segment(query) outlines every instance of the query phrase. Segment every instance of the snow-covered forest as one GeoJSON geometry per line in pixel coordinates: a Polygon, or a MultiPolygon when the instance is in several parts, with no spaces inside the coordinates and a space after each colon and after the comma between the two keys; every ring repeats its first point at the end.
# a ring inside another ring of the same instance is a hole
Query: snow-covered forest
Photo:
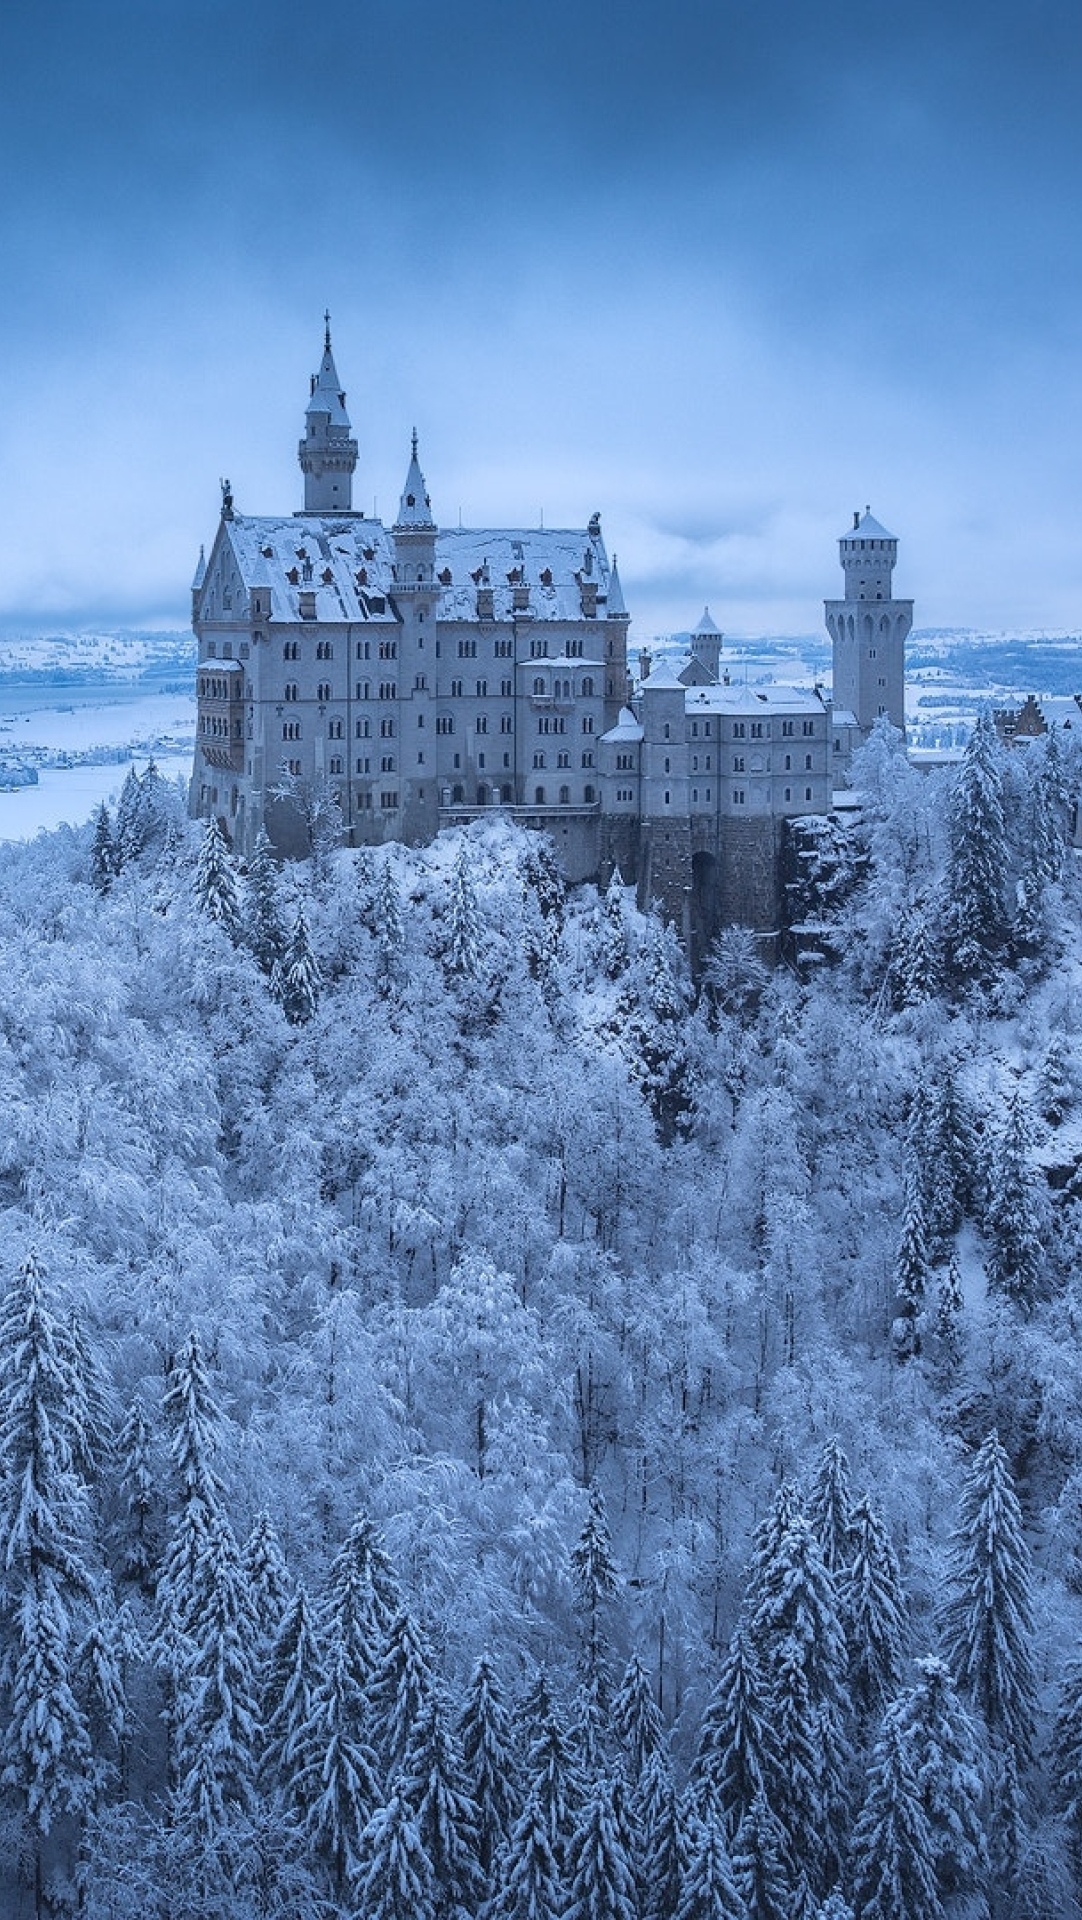
{"type": "Polygon", "coordinates": [[[1055,735],[1008,756],[982,719],[957,774],[916,774],[887,730],[863,751],[860,823],[809,827],[794,850],[790,958],[768,972],[750,934],[730,929],[692,983],[673,935],[620,885],[566,891],[547,841],[480,823],[420,850],[344,853],[316,820],[312,860],[283,871],[263,851],[240,873],[216,828],[197,833],[154,770],[129,779],[115,817],[0,851],[0,1543],[0,1912],[115,1920],[896,1920],[1073,1915],[1082,1881],[1082,879],[1065,831],[1079,770],[1055,735]]]}

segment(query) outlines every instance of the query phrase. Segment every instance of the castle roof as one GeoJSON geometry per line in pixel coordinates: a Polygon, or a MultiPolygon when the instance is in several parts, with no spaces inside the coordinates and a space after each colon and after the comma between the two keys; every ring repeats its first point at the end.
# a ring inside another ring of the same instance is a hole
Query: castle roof
{"type": "Polygon", "coordinates": [[[629,707],[621,707],[616,725],[601,736],[602,740],[616,742],[641,742],[644,737],[644,729],[629,707]]]}
{"type": "Polygon", "coordinates": [[[893,541],[897,537],[890,533],[872,516],[869,508],[861,515],[854,526],[840,537],[843,541],[873,538],[893,541]]]}
{"type": "Polygon", "coordinates": [[[319,373],[315,376],[305,415],[320,414],[329,416],[331,425],[343,427],[348,430],[350,423],[345,406],[345,394],[341,387],[332,352],[328,330],[319,373]]]}
{"type": "Polygon", "coordinates": [[[705,635],[721,637],[721,631],[713,620],[708,605],[704,610],[703,614],[694,630],[694,635],[705,635]]]}
{"type": "Polygon", "coordinates": [[[684,684],[679,675],[667,660],[662,659],[653,669],[649,676],[642,684],[643,690],[675,690],[684,691],[684,684]]]}
{"type": "MultiPolygon", "coordinates": [[[[236,515],[221,523],[219,538],[229,542],[243,586],[271,587],[271,621],[290,623],[300,620],[300,593],[313,593],[316,622],[394,620],[396,550],[392,534],[380,521],[357,515],[300,515],[273,517],[236,515]]],[[[516,586],[528,588],[528,615],[533,622],[582,622],[584,580],[597,582],[597,615],[605,613],[611,572],[600,533],[577,530],[457,529],[438,530],[435,541],[435,575],[440,594],[435,615],[440,620],[476,621],[478,588],[492,589],[492,619],[511,619],[516,586]]]]}
{"type": "Polygon", "coordinates": [[[763,685],[738,685],[721,683],[686,688],[685,708],[689,715],[717,712],[755,718],[775,712],[812,713],[822,714],[824,710],[823,700],[813,690],[770,682],[763,685]]]}
{"type": "Polygon", "coordinates": [[[396,525],[401,527],[430,528],[434,527],[431,505],[424,479],[419,466],[417,451],[417,435],[415,430],[412,437],[411,459],[401,498],[396,525]]]}

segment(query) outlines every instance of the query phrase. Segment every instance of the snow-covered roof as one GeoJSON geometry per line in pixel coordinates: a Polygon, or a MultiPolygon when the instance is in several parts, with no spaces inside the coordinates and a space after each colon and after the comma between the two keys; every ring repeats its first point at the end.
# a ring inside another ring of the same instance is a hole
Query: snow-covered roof
{"type": "Polygon", "coordinates": [[[609,578],[606,607],[607,617],[626,615],[627,609],[625,604],[617,567],[617,559],[614,552],[609,578]]]}
{"type": "Polygon", "coordinates": [[[605,741],[618,742],[641,742],[644,737],[643,727],[629,707],[621,707],[617,724],[600,737],[605,741]]]}
{"type": "Polygon", "coordinates": [[[704,608],[703,614],[694,630],[694,635],[707,635],[721,637],[721,631],[713,620],[708,606],[704,608]]]}
{"type": "Polygon", "coordinates": [[[206,574],[206,560],[204,548],[201,544],[196,570],[192,582],[192,591],[197,591],[202,587],[206,574]]]}
{"type": "Polygon", "coordinates": [[[321,414],[329,416],[331,425],[349,429],[350,423],[345,406],[345,395],[341,387],[335,365],[328,335],[319,372],[316,377],[306,408],[306,414],[321,414]]]}
{"type": "Polygon", "coordinates": [[[434,526],[430,500],[419,464],[417,450],[417,435],[415,430],[412,437],[411,459],[401,498],[396,525],[403,527],[414,527],[429,528],[434,526]]]}
{"type": "Polygon", "coordinates": [[[870,509],[866,509],[856,525],[840,537],[844,541],[874,538],[894,541],[895,536],[890,533],[872,516],[870,509]]]}
{"type": "Polygon", "coordinates": [[[836,727],[849,728],[856,728],[859,724],[855,713],[850,710],[835,706],[831,707],[832,721],[836,727]]]}
{"type": "MultiPolygon", "coordinates": [[[[230,545],[243,586],[271,588],[271,621],[299,621],[301,593],[315,593],[314,614],[317,623],[393,619],[395,548],[391,534],[380,521],[352,515],[235,516],[222,522],[221,535],[230,545]]],[[[435,570],[440,596],[435,616],[440,620],[476,620],[478,587],[492,588],[492,618],[511,619],[515,586],[528,588],[527,612],[534,622],[583,620],[582,581],[597,583],[597,617],[604,617],[612,574],[599,530],[501,530],[444,529],[436,533],[435,570]]]]}
{"type": "Polygon", "coordinates": [[[654,667],[649,676],[642,684],[643,691],[668,690],[684,691],[684,683],[675,669],[668,661],[663,659],[654,667]]]}
{"type": "Polygon", "coordinates": [[[709,686],[685,688],[686,713],[720,712],[753,717],[771,712],[824,713],[823,702],[812,690],[772,683],[761,686],[728,685],[716,682],[709,686]]]}

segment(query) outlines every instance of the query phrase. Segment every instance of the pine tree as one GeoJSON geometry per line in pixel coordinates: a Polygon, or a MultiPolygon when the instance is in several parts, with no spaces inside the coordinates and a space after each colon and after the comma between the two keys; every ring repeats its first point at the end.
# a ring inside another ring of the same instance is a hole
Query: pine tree
{"type": "Polygon", "coordinates": [[[150,1454],[150,1430],[141,1398],[135,1397],[119,1435],[119,1484],[127,1520],[121,1563],[122,1577],[134,1583],[147,1595],[153,1592],[160,1548],[158,1519],[159,1501],[150,1454]]]}
{"type": "Polygon", "coordinates": [[[582,1789],[569,1736],[553,1703],[549,1700],[543,1676],[526,1701],[526,1723],[532,1732],[524,1769],[527,1791],[535,1797],[544,1822],[548,1841],[561,1872],[565,1869],[570,1839],[581,1806],[582,1789]]]}
{"type": "Polygon", "coordinates": [[[600,961],[602,971],[607,979],[614,981],[623,977],[629,965],[629,949],[625,910],[624,884],[618,867],[614,867],[608,886],[603,897],[600,961]]]}
{"type": "Polygon", "coordinates": [[[260,1767],[263,1780],[281,1808],[303,1821],[308,1811],[312,1744],[317,1702],[326,1691],[327,1675],[310,1604],[303,1587],[298,1587],[271,1636],[260,1691],[262,1726],[260,1742],[260,1767]]]}
{"type": "Polygon", "coordinates": [[[621,1787],[617,1779],[598,1780],[585,1804],[571,1842],[567,1869],[570,1892],[563,1920],[638,1920],[638,1907],[632,1860],[632,1851],[621,1787]]]}
{"type": "Polygon", "coordinates": [[[940,1371],[948,1382],[953,1381],[957,1374],[962,1355],[962,1320],[964,1305],[960,1268],[956,1254],[952,1253],[948,1266],[940,1273],[937,1287],[934,1329],[940,1371]]]}
{"type": "Polygon", "coordinates": [[[687,1865],[687,1813],[677,1793],[667,1754],[661,1747],[646,1759],[630,1804],[631,1825],[637,1841],[642,1920],[673,1920],[679,1901],[687,1865]]]}
{"type": "Polygon", "coordinates": [[[1004,805],[1002,754],[990,712],[983,711],[973,728],[952,797],[947,920],[948,956],[955,978],[963,984],[987,980],[1005,943],[1007,928],[1005,878],[1008,871],[1008,848],[1004,805]]]}
{"type": "Polygon", "coordinates": [[[637,1782],[648,1759],[664,1745],[664,1725],[660,1711],[654,1699],[649,1678],[639,1656],[635,1654],[629,1662],[611,1704],[611,1723],[628,1781],[633,1784],[637,1782]]]}
{"type": "Polygon", "coordinates": [[[360,1874],[369,1824],[375,1817],[381,1798],[376,1757],[368,1740],[366,1706],[343,1642],[331,1640],[322,1682],[316,1685],[309,1727],[300,1741],[295,1774],[295,1800],[305,1810],[305,1833],[315,1858],[327,1864],[336,1896],[341,1902],[360,1874]]]}
{"type": "Polygon", "coordinates": [[[925,1223],[930,1255],[937,1260],[945,1256],[972,1200],[974,1177],[972,1146],[973,1132],[962,1101],[955,1072],[949,1060],[941,1062],[929,1091],[927,1125],[917,1139],[911,1123],[910,1140],[924,1170],[925,1223]]]}
{"type": "Polygon", "coordinates": [[[994,1144],[988,1182],[988,1197],[983,1224],[989,1247],[987,1265],[989,1287],[1005,1295],[1026,1312],[1034,1306],[1043,1276],[1042,1215],[1039,1199],[1038,1178],[1032,1159],[1032,1131],[1022,1091],[1016,1088],[994,1144]]]}
{"type": "Polygon", "coordinates": [[[260,827],[247,870],[244,905],[244,929],[246,941],[260,969],[269,979],[277,961],[281,966],[285,955],[285,936],[282,924],[277,872],[270,841],[264,829],[260,827]]]}
{"type": "Polygon", "coordinates": [[[744,1615],[750,1621],[754,1620],[768,1583],[772,1578],[784,1542],[792,1526],[805,1516],[798,1491],[793,1482],[785,1480],[777,1488],[769,1509],[755,1528],[752,1541],[752,1549],[744,1579],[744,1615]]]}
{"type": "Polygon", "coordinates": [[[938,949],[929,920],[929,908],[922,902],[912,906],[904,915],[899,925],[891,967],[894,1003],[900,1008],[915,1007],[935,997],[940,985],[940,965],[938,949]]]}
{"type": "Polygon", "coordinates": [[[452,870],[449,909],[449,933],[446,965],[450,973],[472,979],[478,971],[481,954],[481,925],[472,866],[466,840],[461,840],[452,870]]]}
{"type": "Polygon", "coordinates": [[[276,1532],[266,1511],[258,1512],[242,1553],[242,1571],[258,1633],[260,1651],[267,1648],[278,1632],[290,1602],[291,1584],[276,1532]]]}
{"type": "Polygon", "coordinates": [[[374,909],[374,927],[377,949],[375,979],[378,990],[385,995],[391,993],[402,974],[404,937],[399,891],[391,862],[385,859],[380,870],[374,909]]]}
{"type": "Polygon", "coordinates": [[[734,1836],[758,1796],[770,1800],[780,1763],[773,1717],[773,1707],[750,1634],[739,1625],[730,1643],[726,1661],[704,1714],[691,1780],[697,1795],[704,1788],[716,1801],[726,1820],[730,1837],[734,1836]]]}
{"type": "Polygon", "coordinates": [[[147,823],[144,791],[134,766],[130,766],[122,786],[117,809],[115,843],[116,865],[118,869],[139,857],[147,844],[147,823]]]}
{"type": "Polygon", "coordinates": [[[311,946],[306,919],[302,910],[296,917],[280,972],[281,1003],[287,1019],[294,1025],[306,1024],[315,1013],[319,1001],[321,978],[318,962],[311,946]]]}
{"type": "Polygon", "coordinates": [[[689,1824],[687,1869],[675,1920],[747,1920],[747,1908],[738,1887],[719,1821],[693,1816],[689,1824]]]}
{"type": "Polygon", "coordinates": [[[258,1720],[255,1677],[250,1656],[255,1630],[235,1540],[225,1514],[218,1510],[212,1516],[175,1657],[175,1702],[172,1714],[176,1814],[209,1840],[223,1831],[235,1813],[249,1813],[254,1806],[256,1741],[258,1720]]]}
{"type": "Polygon", "coordinates": [[[185,1632],[197,1600],[201,1570],[213,1523],[221,1510],[222,1485],[212,1463],[221,1423],[221,1413],[214,1399],[198,1336],[194,1331],[188,1337],[171,1370],[162,1409],[175,1430],[169,1447],[178,1489],[178,1510],[171,1529],[156,1591],[161,1633],[185,1632]]]}
{"type": "Polygon", "coordinates": [[[793,1894],[785,1857],[785,1837],[764,1796],[760,1793],[755,1799],[741,1823],[733,1851],[734,1879],[743,1900],[749,1920],[793,1920],[793,1894]]]}
{"type": "Polygon", "coordinates": [[[536,1794],[531,1793],[497,1862],[492,1898],[485,1909],[486,1920],[562,1920],[565,1907],[565,1890],[558,1863],[550,1842],[546,1818],[536,1794]]]}
{"type": "Polygon", "coordinates": [[[219,925],[235,944],[241,932],[241,912],[238,886],[232,862],[224,836],[216,818],[211,818],[205,824],[193,885],[193,897],[198,910],[209,920],[219,925]]]}
{"type": "Polygon", "coordinates": [[[322,1612],[322,1632],[325,1643],[342,1647],[358,1695],[365,1697],[401,1608],[397,1580],[376,1528],[366,1513],[359,1514],[332,1565],[322,1612]]]}
{"type": "Polygon", "coordinates": [[[807,1517],[827,1569],[837,1581],[843,1569],[851,1563],[853,1551],[852,1529],[853,1497],[851,1473],[848,1459],[837,1437],[832,1435],[823,1448],[807,1505],[807,1517]]]}
{"type": "Polygon", "coordinates": [[[458,1728],[465,1778],[477,1811],[478,1829],[477,1851],[482,1874],[487,1882],[496,1858],[508,1840],[518,1805],[518,1760],[510,1723],[492,1661],[484,1653],[474,1667],[458,1728]]]}
{"type": "Polygon", "coordinates": [[[87,1403],[67,1325],[50,1300],[43,1270],[31,1251],[10,1280],[0,1308],[0,1617],[7,1646],[4,1670],[6,1701],[2,1736],[3,1779],[13,1789],[38,1836],[46,1834],[61,1815],[81,1809],[89,1793],[90,1739],[85,1713],[74,1688],[79,1616],[88,1618],[95,1581],[83,1556],[90,1534],[90,1498],[77,1464],[88,1456],[87,1437],[81,1426],[87,1403]]]}
{"type": "Polygon", "coordinates": [[[898,1688],[907,1643],[906,1602],[899,1563],[884,1520],[867,1498],[853,1510],[854,1551],[852,1564],[841,1579],[839,1595],[849,1653],[849,1695],[865,1725],[878,1721],[898,1688]]]}
{"type": "Polygon", "coordinates": [[[604,1620],[619,1590],[618,1572],[612,1556],[612,1545],[601,1490],[595,1484],[591,1489],[587,1517],[578,1541],[571,1554],[571,1564],[577,1595],[582,1637],[582,1668],[585,1685],[600,1707],[604,1704],[608,1691],[609,1677],[605,1649],[604,1620]]]}
{"type": "Polygon", "coordinates": [[[1055,1805],[1064,1818],[1073,1870],[1077,1886],[1082,1892],[1082,1661],[1075,1659],[1067,1669],[1060,1695],[1051,1748],[1051,1767],[1055,1805]]]}
{"type": "Polygon", "coordinates": [[[938,1920],[943,1912],[936,1873],[934,1841],[918,1784],[912,1741],[893,1716],[888,1715],[872,1755],[864,1804],[855,1827],[852,1844],[855,1903],[860,1920],[938,1920]]]}
{"type": "Polygon", "coordinates": [[[954,1536],[943,1625],[946,1656],[960,1688],[977,1706],[994,1738],[1009,1745],[1023,1760],[1030,1754],[1033,1734],[1034,1688],[1031,1641],[1032,1635],[1031,1563],[1007,1455],[994,1431],[978,1451],[966,1476],[961,1495],[958,1527],[954,1536]]]}
{"type": "Polygon", "coordinates": [[[373,1728],[389,1769],[400,1764],[418,1723],[431,1702],[435,1686],[435,1678],[428,1649],[410,1613],[403,1609],[392,1622],[384,1652],[373,1674],[369,1691],[373,1728]]]}
{"type": "Polygon", "coordinates": [[[95,890],[103,896],[110,891],[118,871],[117,858],[110,815],[107,807],[103,801],[96,814],[90,856],[90,881],[95,890]]]}
{"type": "Polygon", "coordinates": [[[988,1865],[982,1815],[985,1791],[979,1737],[957,1694],[947,1665],[936,1656],[926,1656],[916,1661],[916,1681],[889,1710],[908,1741],[919,1790],[932,1837],[932,1851],[940,1893],[945,1901],[968,1892],[979,1893],[988,1865]]]}
{"type": "Polygon", "coordinates": [[[911,1154],[907,1159],[903,1224],[895,1261],[895,1293],[896,1305],[892,1336],[894,1354],[899,1361],[907,1361],[921,1352],[929,1265],[925,1235],[925,1217],[918,1166],[911,1154]]]}
{"type": "Polygon", "coordinates": [[[359,1910],[367,1920],[437,1920],[437,1893],[433,1869],[422,1842],[414,1812],[404,1795],[394,1792],[387,1804],[373,1815],[362,1839],[362,1865],[357,1876],[359,1910]]]}
{"type": "Polygon", "coordinates": [[[448,1725],[437,1687],[433,1687],[413,1726],[403,1754],[398,1780],[398,1790],[413,1810],[421,1842],[433,1870],[436,1914],[450,1920],[471,1912],[482,1890],[477,1813],[469,1789],[458,1741],[448,1725]]]}

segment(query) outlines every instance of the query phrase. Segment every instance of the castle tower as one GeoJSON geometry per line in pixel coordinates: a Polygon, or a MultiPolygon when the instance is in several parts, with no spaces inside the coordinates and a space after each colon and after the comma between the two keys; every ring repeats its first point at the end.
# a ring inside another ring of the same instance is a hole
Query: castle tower
{"type": "Polygon", "coordinates": [[[439,793],[432,745],[427,744],[434,731],[434,701],[439,673],[436,622],[440,591],[435,568],[437,530],[423,474],[419,465],[416,429],[412,435],[410,461],[391,538],[393,543],[393,601],[401,622],[397,641],[398,667],[395,677],[400,702],[398,770],[402,836],[413,844],[432,838],[438,830],[439,793]],[[407,732],[411,742],[407,762],[405,736],[407,732]]]}
{"type": "Polygon", "coordinates": [[[305,435],[299,444],[298,455],[304,478],[304,514],[351,513],[352,477],[358,460],[358,446],[351,434],[350,423],[331,348],[329,312],[325,317],[325,346],[319,374],[312,376],[310,397],[306,411],[305,435]]]}
{"type": "Polygon", "coordinates": [[[835,710],[852,711],[865,738],[880,715],[905,732],[905,642],[913,624],[913,602],[893,597],[892,576],[897,557],[897,541],[866,509],[863,515],[855,511],[853,528],[839,540],[840,558],[845,578],[845,599],[825,601],[825,620],[833,645],[833,699],[835,710]]]}

